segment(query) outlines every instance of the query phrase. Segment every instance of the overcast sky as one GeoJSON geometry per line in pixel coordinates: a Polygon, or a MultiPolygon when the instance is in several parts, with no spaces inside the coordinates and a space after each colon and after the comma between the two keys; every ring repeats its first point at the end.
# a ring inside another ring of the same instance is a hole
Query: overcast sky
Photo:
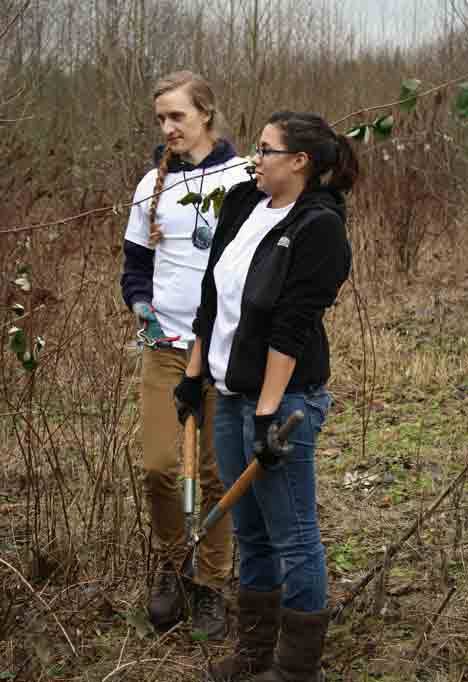
{"type": "Polygon", "coordinates": [[[362,36],[367,36],[372,43],[390,42],[408,46],[414,45],[426,40],[440,31],[442,26],[442,18],[444,14],[444,8],[449,4],[449,0],[341,0],[342,6],[350,20],[362,36]]]}

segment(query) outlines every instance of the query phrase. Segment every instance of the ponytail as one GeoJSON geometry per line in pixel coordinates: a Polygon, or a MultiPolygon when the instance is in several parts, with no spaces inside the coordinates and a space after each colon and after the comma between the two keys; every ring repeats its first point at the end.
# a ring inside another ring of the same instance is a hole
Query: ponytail
{"type": "Polygon", "coordinates": [[[340,133],[335,137],[338,145],[336,162],[332,169],[332,174],[329,182],[329,186],[341,191],[347,192],[351,190],[359,174],[359,165],[357,157],[348,139],[340,133]]]}
{"type": "Polygon", "coordinates": [[[306,184],[306,191],[313,191],[322,185],[344,192],[351,190],[359,174],[359,166],[358,161],[349,141],[345,136],[336,134],[330,125],[320,116],[315,113],[287,111],[275,112],[270,118],[268,123],[278,126],[281,131],[284,143],[290,152],[305,152],[310,159],[309,172],[306,184]]]}

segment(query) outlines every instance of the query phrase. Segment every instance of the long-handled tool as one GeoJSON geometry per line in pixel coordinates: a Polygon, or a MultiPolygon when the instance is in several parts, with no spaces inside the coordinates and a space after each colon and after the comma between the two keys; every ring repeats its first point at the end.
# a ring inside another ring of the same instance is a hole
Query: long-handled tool
{"type": "MultiPolygon", "coordinates": [[[[197,429],[195,417],[190,414],[186,421],[184,431],[183,459],[184,469],[184,502],[185,524],[187,536],[190,544],[194,535],[194,520],[196,501],[196,488],[198,467],[197,448],[197,429]]],[[[193,575],[195,567],[193,561],[189,572],[193,575]]]]}
{"type": "MultiPolygon", "coordinates": [[[[251,484],[265,472],[258,460],[254,458],[238,479],[229,489],[221,499],[212,509],[208,514],[197,532],[193,531],[189,542],[189,549],[183,563],[181,570],[182,575],[190,576],[196,560],[196,552],[200,543],[206,536],[209,530],[220,521],[242,496],[251,484]]],[[[279,429],[278,436],[281,441],[286,441],[288,436],[303,419],[304,415],[300,410],[296,410],[289,417],[282,427],[279,429]]]]}

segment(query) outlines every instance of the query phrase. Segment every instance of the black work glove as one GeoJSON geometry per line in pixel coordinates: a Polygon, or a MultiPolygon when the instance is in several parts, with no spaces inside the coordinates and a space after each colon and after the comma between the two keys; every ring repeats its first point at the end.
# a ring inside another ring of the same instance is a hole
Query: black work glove
{"type": "Polygon", "coordinates": [[[288,455],[294,447],[286,441],[281,441],[278,436],[279,424],[277,420],[276,413],[268,415],[254,415],[255,436],[254,437],[254,451],[257,458],[260,463],[265,470],[270,470],[280,467],[284,462],[284,457],[288,455]]]}
{"type": "Polygon", "coordinates": [[[203,422],[202,407],[202,400],[203,396],[202,387],[202,377],[189,377],[185,374],[180,383],[175,388],[173,393],[175,405],[179,422],[184,425],[189,415],[194,415],[199,428],[203,422]]]}

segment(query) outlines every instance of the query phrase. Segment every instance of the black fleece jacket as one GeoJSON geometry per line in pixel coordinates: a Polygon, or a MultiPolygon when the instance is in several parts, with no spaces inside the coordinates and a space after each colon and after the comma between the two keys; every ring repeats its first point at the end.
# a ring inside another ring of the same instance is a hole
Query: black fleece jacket
{"type": "MultiPolygon", "coordinates": [[[[349,274],[351,263],[351,251],[345,228],[345,208],[342,195],[333,189],[319,188],[317,190],[303,193],[287,216],[268,233],[257,248],[248,272],[241,303],[241,314],[229,357],[225,382],[228,389],[237,393],[258,395],[263,385],[267,356],[270,347],[297,360],[287,391],[304,390],[307,386],[325,383],[330,376],[329,347],[322,319],[325,309],[333,304],[341,286],[349,274]]],[[[256,188],[255,182],[250,181],[235,186],[226,195],[211,249],[209,263],[203,280],[201,301],[193,327],[194,333],[202,338],[202,354],[204,371],[209,378],[208,354],[217,308],[217,294],[213,271],[225,248],[234,239],[240,228],[257,204],[265,195],[256,188]]]]}
{"type": "MultiPolygon", "coordinates": [[[[135,302],[139,301],[151,303],[153,296],[154,250],[134,243],[129,240],[124,240],[124,266],[121,278],[121,287],[123,299],[130,309],[135,302]]],[[[175,156],[171,157],[168,166],[168,173],[177,173],[183,170],[188,172],[198,169],[208,169],[220,164],[225,163],[236,156],[236,151],[229,141],[220,138],[209,155],[196,166],[175,156]]],[[[153,155],[155,166],[158,167],[164,152],[164,146],[160,145],[155,148],[153,155]]]]}

